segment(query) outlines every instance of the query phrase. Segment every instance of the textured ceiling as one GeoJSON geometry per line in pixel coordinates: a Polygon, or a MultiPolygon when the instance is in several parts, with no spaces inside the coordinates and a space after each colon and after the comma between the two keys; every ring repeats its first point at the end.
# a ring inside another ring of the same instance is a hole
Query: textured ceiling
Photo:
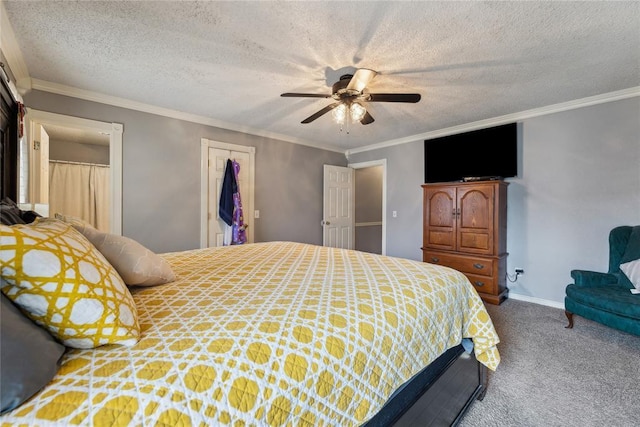
{"type": "Polygon", "coordinates": [[[640,2],[181,2],[41,2],[3,1],[31,78],[38,79],[215,119],[234,129],[277,135],[317,145],[348,149],[410,137],[441,129],[610,92],[640,86],[640,2]],[[376,121],[368,126],[354,124],[347,135],[326,115],[307,125],[299,122],[330,103],[330,99],[280,98],[282,92],[329,93],[340,75],[358,68],[371,68],[380,73],[369,85],[370,92],[417,92],[423,96],[418,104],[367,103],[367,107],[376,121]]]}

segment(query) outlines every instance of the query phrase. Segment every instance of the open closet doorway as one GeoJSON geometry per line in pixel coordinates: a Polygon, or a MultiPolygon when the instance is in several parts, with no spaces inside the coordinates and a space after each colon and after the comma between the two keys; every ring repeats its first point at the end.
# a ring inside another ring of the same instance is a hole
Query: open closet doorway
{"type": "Polygon", "coordinates": [[[57,213],[80,217],[103,231],[118,235],[122,235],[122,124],[102,122],[29,109],[26,118],[27,137],[21,140],[19,158],[19,202],[46,216],[52,216],[57,213]],[[93,190],[98,185],[98,191],[93,190]]]}
{"type": "Polygon", "coordinates": [[[371,161],[347,165],[355,170],[355,245],[354,249],[367,252],[385,255],[386,251],[386,159],[371,161]]]}

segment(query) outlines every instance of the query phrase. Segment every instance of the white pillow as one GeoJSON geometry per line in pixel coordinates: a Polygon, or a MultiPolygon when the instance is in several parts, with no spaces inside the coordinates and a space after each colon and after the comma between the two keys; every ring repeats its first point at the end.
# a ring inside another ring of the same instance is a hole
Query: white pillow
{"type": "Polygon", "coordinates": [[[640,259],[632,261],[620,265],[620,268],[632,283],[636,289],[640,290],[640,259]]]}

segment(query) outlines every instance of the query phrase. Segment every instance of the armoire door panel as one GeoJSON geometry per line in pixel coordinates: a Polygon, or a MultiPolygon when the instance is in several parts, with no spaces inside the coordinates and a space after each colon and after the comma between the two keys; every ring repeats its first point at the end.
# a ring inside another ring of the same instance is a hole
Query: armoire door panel
{"type": "Polygon", "coordinates": [[[458,250],[467,250],[470,252],[491,252],[491,236],[487,234],[476,232],[471,232],[461,231],[459,235],[460,235],[460,241],[459,245],[458,250]]]}
{"type": "Polygon", "coordinates": [[[456,206],[455,192],[450,189],[442,190],[438,189],[427,194],[429,212],[428,213],[428,222],[430,227],[454,227],[455,223],[455,204],[456,206]]]}
{"type": "Polygon", "coordinates": [[[493,222],[493,187],[488,187],[480,186],[476,188],[462,189],[458,190],[459,223],[462,228],[482,229],[486,230],[490,228],[493,222]]]}
{"type": "Polygon", "coordinates": [[[452,249],[452,243],[456,240],[451,230],[440,231],[432,229],[428,235],[428,247],[433,247],[441,249],[452,249]]]}
{"type": "Polygon", "coordinates": [[[456,244],[455,233],[456,235],[456,212],[455,208],[456,202],[455,189],[434,187],[427,190],[425,195],[424,206],[424,227],[432,231],[423,235],[423,246],[433,248],[453,250],[456,244]]]}
{"type": "Polygon", "coordinates": [[[494,186],[478,185],[469,187],[459,187],[457,190],[458,228],[458,233],[457,250],[483,254],[491,254],[493,251],[493,225],[494,221],[493,208],[494,186]]]}

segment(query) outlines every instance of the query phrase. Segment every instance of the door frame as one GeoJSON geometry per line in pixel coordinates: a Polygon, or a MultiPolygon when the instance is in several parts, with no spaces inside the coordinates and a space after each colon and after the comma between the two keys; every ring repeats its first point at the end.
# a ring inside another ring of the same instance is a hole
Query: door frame
{"type": "MultiPolygon", "coordinates": [[[[112,122],[104,122],[37,110],[29,108],[25,120],[25,128],[30,130],[32,127],[32,123],[48,124],[104,133],[109,135],[110,180],[111,191],[110,210],[110,230],[111,234],[122,235],[122,158],[123,124],[112,122]]],[[[23,179],[22,171],[21,169],[19,180],[23,179]]],[[[29,144],[29,138],[26,138],[27,144],[29,144]]],[[[22,159],[20,163],[22,166],[22,159]]]]}
{"type": "MultiPolygon", "coordinates": [[[[377,166],[382,166],[382,231],[381,254],[386,256],[386,228],[387,220],[386,222],[387,200],[387,158],[364,162],[350,163],[347,166],[354,169],[362,169],[377,166]]],[[[358,196],[356,193],[355,195],[356,199],[358,196]]]]}
{"type": "Polygon", "coordinates": [[[208,198],[209,194],[208,189],[209,148],[214,148],[226,150],[244,152],[249,154],[249,193],[247,197],[249,210],[244,210],[245,206],[243,206],[243,211],[245,218],[250,218],[253,220],[246,229],[247,239],[247,243],[254,243],[255,215],[254,216],[255,207],[255,147],[234,144],[218,141],[210,140],[206,138],[201,138],[201,181],[200,204],[201,209],[200,232],[200,248],[204,248],[208,247],[208,198]]]}

